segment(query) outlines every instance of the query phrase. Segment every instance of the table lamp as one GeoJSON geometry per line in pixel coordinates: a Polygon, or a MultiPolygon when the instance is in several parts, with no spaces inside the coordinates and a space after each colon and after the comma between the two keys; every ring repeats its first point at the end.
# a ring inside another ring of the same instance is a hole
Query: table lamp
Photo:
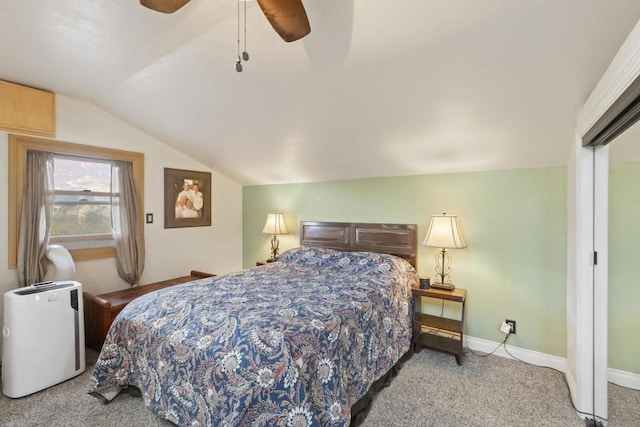
{"type": "Polygon", "coordinates": [[[425,238],[423,242],[423,246],[439,248],[440,252],[436,255],[435,280],[431,285],[432,288],[448,290],[456,289],[452,282],[451,258],[447,249],[453,249],[464,248],[467,246],[460,231],[457,220],[457,216],[444,213],[441,215],[433,215],[425,238]]]}
{"type": "Polygon", "coordinates": [[[282,213],[269,213],[263,231],[264,234],[268,234],[272,235],[271,242],[271,257],[266,261],[269,262],[275,261],[279,252],[279,241],[277,236],[281,234],[289,234],[284,221],[284,217],[282,213]]]}

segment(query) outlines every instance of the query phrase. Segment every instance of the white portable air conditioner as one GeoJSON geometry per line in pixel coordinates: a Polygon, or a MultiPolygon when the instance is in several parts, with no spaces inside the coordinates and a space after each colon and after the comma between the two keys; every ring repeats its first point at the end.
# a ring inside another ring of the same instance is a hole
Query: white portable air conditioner
{"type": "Polygon", "coordinates": [[[42,282],[40,283],[9,291],[4,294],[3,352],[2,357],[2,390],[4,395],[13,398],[21,397],[46,388],[81,374],[85,369],[84,323],[83,312],[82,285],[75,281],[42,282]]]}

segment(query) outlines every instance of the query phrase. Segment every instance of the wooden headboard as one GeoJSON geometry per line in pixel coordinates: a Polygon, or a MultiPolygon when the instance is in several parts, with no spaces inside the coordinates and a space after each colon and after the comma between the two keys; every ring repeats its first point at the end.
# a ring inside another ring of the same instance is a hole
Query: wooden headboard
{"type": "Polygon", "coordinates": [[[300,225],[300,244],[306,246],[327,248],[346,251],[366,251],[391,254],[405,259],[417,268],[417,225],[411,224],[348,223],[334,222],[302,221],[300,225]]]}

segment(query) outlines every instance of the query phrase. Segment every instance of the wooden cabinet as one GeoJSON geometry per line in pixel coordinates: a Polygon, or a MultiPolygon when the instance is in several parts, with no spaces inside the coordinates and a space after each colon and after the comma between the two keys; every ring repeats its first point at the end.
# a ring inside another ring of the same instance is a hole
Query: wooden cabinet
{"type": "Polygon", "coordinates": [[[416,311],[414,315],[413,328],[413,335],[414,351],[419,352],[422,347],[427,347],[450,353],[455,355],[457,364],[461,365],[464,352],[464,336],[466,289],[457,288],[452,291],[433,289],[421,289],[415,288],[411,291],[416,299],[417,306],[420,298],[430,298],[440,300],[444,305],[444,301],[451,301],[460,305],[460,318],[451,318],[422,313],[416,311]]]}
{"type": "Polygon", "coordinates": [[[0,129],[30,134],[55,137],[55,93],[19,85],[3,81],[0,81],[0,129]]]}
{"type": "Polygon", "coordinates": [[[138,297],[156,290],[202,278],[214,276],[213,274],[205,273],[197,271],[191,271],[190,275],[175,278],[163,281],[99,295],[95,296],[87,292],[83,292],[84,304],[85,336],[85,345],[97,351],[100,351],[106,337],[108,330],[118,314],[126,305],[138,297]]]}

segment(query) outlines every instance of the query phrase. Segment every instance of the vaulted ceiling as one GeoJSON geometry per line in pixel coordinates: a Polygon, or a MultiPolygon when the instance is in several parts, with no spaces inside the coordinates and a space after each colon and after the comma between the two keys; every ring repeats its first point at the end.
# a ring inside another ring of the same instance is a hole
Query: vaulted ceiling
{"type": "Polygon", "coordinates": [[[255,2],[238,3],[234,0],[193,0],[173,15],[164,15],[142,7],[137,0],[22,0],[0,2],[0,78],[87,100],[108,111],[163,142],[195,158],[240,184],[261,184],[563,165],[567,162],[579,110],[640,16],[639,0],[304,0],[313,32],[301,41],[286,44],[274,33],[255,2]],[[236,72],[238,7],[246,7],[247,49],[250,55],[242,73],[236,72]]]}

